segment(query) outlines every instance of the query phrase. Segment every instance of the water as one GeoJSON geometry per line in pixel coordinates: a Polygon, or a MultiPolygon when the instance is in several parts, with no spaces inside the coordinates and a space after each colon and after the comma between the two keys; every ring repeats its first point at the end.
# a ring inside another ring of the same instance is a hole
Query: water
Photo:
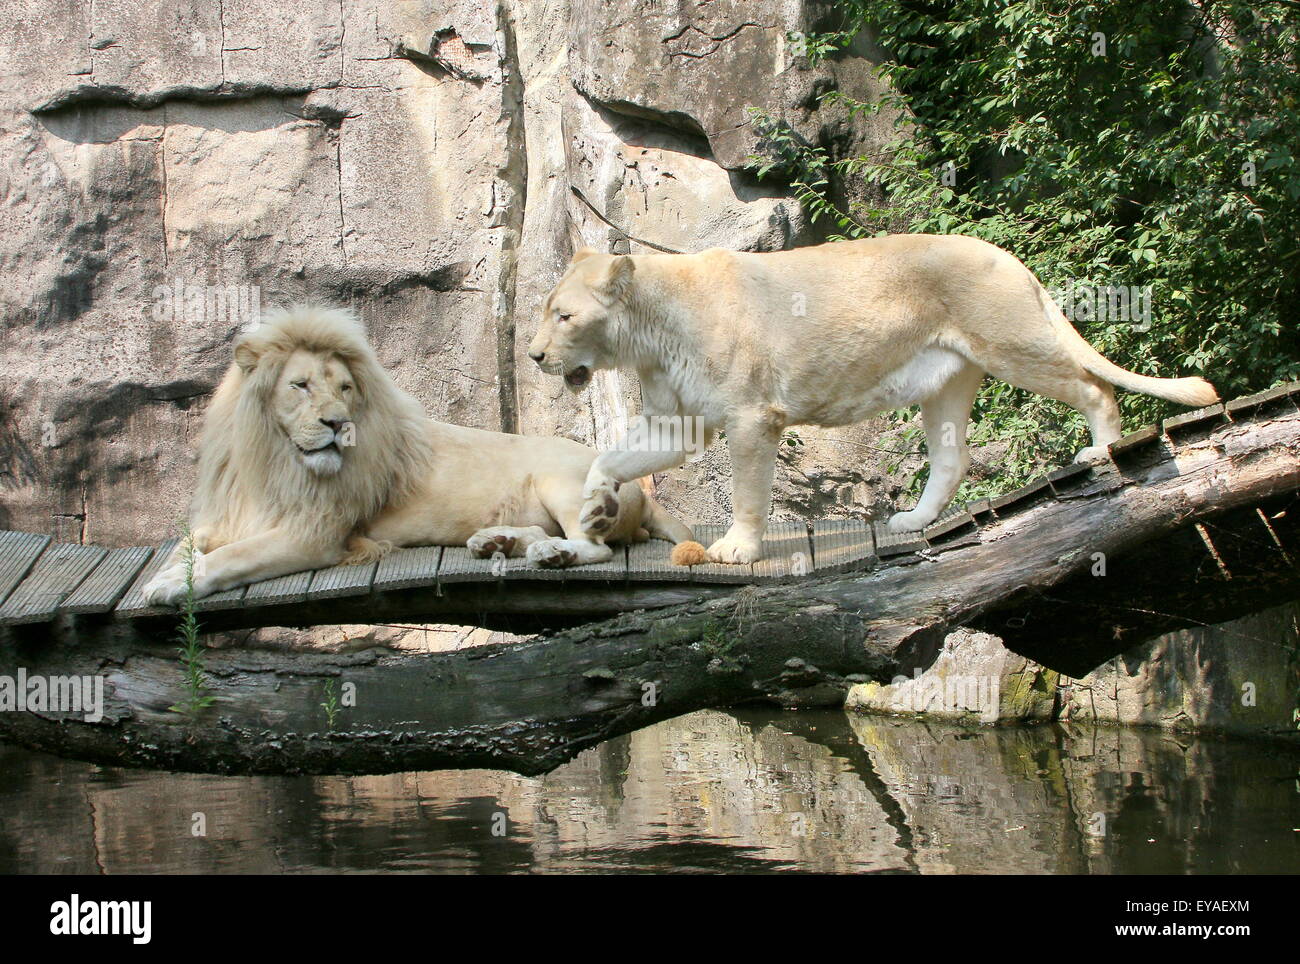
{"type": "Polygon", "coordinates": [[[751,871],[1209,873],[1295,873],[1300,866],[1300,750],[1124,729],[1045,726],[972,730],[914,722],[847,718],[843,713],[699,712],[608,742],[542,779],[481,770],[352,777],[222,777],[106,768],[0,746],[0,872],[410,872],[751,871]],[[202,818],[207,836],[191,833],[202,818]]]}

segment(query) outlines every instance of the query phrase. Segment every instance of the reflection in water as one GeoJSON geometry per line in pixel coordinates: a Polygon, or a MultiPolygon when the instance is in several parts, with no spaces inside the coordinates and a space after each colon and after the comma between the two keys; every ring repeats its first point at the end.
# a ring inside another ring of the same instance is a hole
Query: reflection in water
{"type": "Polygon", "coordinates": [[[884,719],[850,719],[841,713],[699,712],[603,744],[542,779],[490,771],[448,771],[360,777],[222,777],[104,768],[0,746],[0,872],[57,872],[582,871],[769,871],[1287,873],[1300,867],[1300,754],[1291,749],[1185,738],[1149,731],[1049,726],[976,730],[884,719]],[[191,833],[202,822],[207,836],[191,833]]]}

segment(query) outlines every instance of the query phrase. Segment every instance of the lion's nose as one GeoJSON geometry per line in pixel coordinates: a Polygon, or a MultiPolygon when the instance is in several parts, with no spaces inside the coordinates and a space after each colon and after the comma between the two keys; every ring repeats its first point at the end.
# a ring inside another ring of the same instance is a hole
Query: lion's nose
{"type": "Polygon", "coordinates": [[[545,356],[545,351],[530,351],[528,354],[531,359],[537,363],[543,363],[545,356]]]}
{"type": "Polygon", "coordinates": [[[345,419],[334,419],[320,418],[321,423],[328,427],[337,434],[341,429],[345,422],[345,419]]]}

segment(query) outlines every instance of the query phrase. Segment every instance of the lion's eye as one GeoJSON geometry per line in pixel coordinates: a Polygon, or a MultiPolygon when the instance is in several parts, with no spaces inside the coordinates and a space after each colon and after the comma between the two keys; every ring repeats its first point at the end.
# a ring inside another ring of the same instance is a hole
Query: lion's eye
{"type": "Polygon", "coordinates": [[[353,386],[349,384],[345,384],[340,387],[342,392],[350,392],[353,390],[353,386]]]}
{"type": "Polygon", "coordinates": [[[563,322],[567,322],[573,317],[572,314],[559,314],[559,320],[563,322]]]}
{"type": "Polygon", "coordinates": [[[296,389],[305,390],[308,384],[306,380],[299,381],[291,382],[291,387],[296,389]]]}

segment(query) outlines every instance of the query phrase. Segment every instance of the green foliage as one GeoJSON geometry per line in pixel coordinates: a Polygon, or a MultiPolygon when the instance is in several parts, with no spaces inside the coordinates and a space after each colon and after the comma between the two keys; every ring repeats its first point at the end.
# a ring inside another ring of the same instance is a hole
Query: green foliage
{"type": "MultiPolygon", "coordinates": [[[[807,44],[810,59],[826,55],[866,28],[891,55],[879,70],[894,92],[881,103],[864,104],[843,93],[830,93],[856,111],[899,115],[896,140],[880,155],[832,159],[779,125],[767,123],[765,153],[753,166],[788,180],[814,219],[848,238],[898,231],[973,234],[1013,252],[1051,289],[1087,285],[1151,286],[1151,327],[1124,320],[1074,317],[1075,326],[1103,353],[1125,367],[1160,377],[1204,373],[1226,398],[1300,376],[1300,231],[1300,164],[1296,159],[1300,112],[1300,5],[1286,0],[1243,2],[1136,0],[1091,3],[1072,0],[841,0],[846,28],[807,44]],[[860,179],[882,185],[886,201],[842,210],[830,185],[860,179]]],[[[1061,404],[989,382],[978,400],[973,442],[1008,442],[1000,473],[984,489],[1009,488],[1087,443],[1083,420],[1061,404]]],[[[1170,413],[1171,405],[1143,396],[1123,393],[1120,403],[1128,428],[1170,413]]]]}
{"type": "Polygon", "coordinates": [[[327,679],[324,684],[325,698],[320,705],[326,714],[328,727],[331,731],[335,728],[339,706],[334,679],[327,679]]]}
{"type": "Polygon", "coordinates": [[[178,631],[179,646],[177,651],[182,663],[185,698],[168,709],[192,717],[215,701],[215,696],[210,693],[205,679],[202,658],[202,647],[199,640],[199,625],[195,615],[195,601],[193,580],[195,553],[191,534],[187,527],[183,533],[183,544],[185,552],[186,593],[180,607],[181,615],[178,631]]]}

